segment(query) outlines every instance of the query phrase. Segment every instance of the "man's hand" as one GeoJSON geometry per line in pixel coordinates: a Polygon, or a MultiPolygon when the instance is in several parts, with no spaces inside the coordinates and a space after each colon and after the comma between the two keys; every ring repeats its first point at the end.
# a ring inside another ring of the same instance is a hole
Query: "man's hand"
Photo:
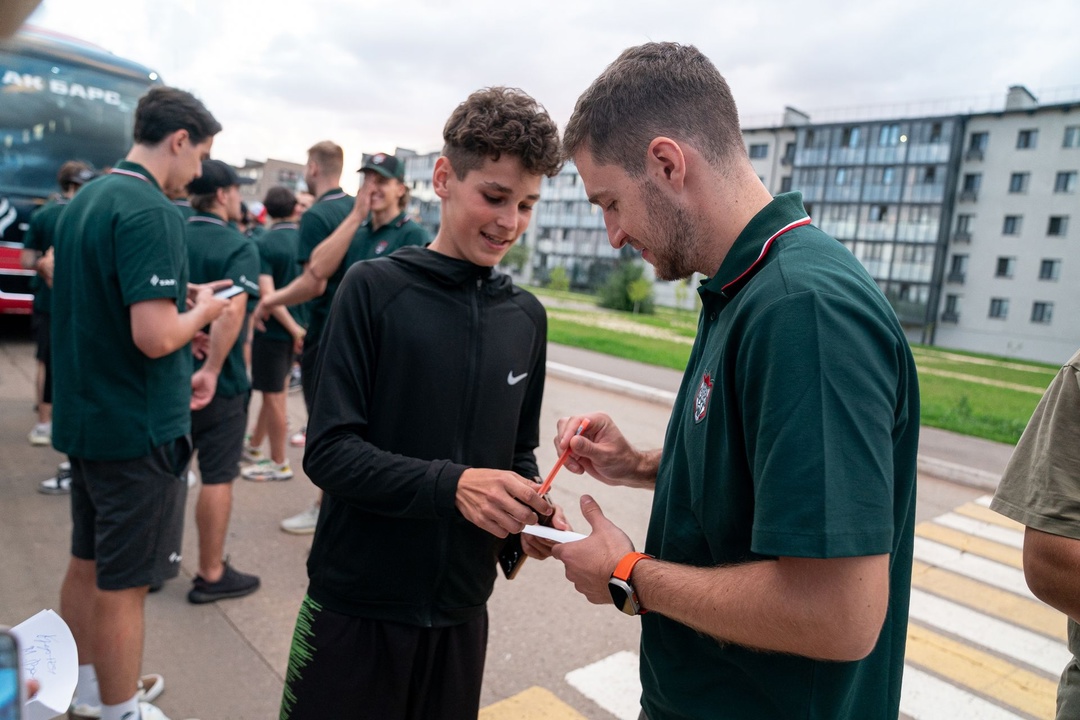
{"type": "Polygon", "coordinates": [[[538,523],[538,515],[551,515],[555,509],[537,493],[533,484],[514,472],[488,469],[469,468],[459,478],[455,500],[456,507],[465,518],[482,529],[498,537],[505,537],[509,534],[521,532],[525,525],[538,523]]]}
{"type": "Polygon", "coordinates": [[[193,375],[191,380],[192,392],[190,407],[191,411],[200,410],[207,406],[213,398],[216,391],[216,387],[218,379],[218,373],[204,366],[193,375]]]}
{"type": "Polygon", "coordinates": [[[251,315],[252,324],[254,328],[261,332],[266,332],[266,327],[265,322],[271,315],[274,309],[277,305],[272,294],[270,295],[262,296],[258,302],[251,315]]]}
{"type": "Polygon", "coordinates": [[[210,337],[207,332],[200,330],[193,338],[191,342],[193,355],[195,359],[203,360],[206,358],[210,345],[210,337]]]}
{"type": "MultiPolygon", "coordinates": [[[[545,559],[551,556],[553,548],[560,543],[522,532],[521,537],[522,547],[526,554],[539,560],[545,559]]],[[[550,523],[543,519],[541,523],[559,530],[573,530],[566,518],[562,506],[553,505],[554,512],[550,519],[550,523]]]]}
{"type": "Polygon", "coordinates": [[[50,289],[53,284],[53,279],[55,264],[55,259],[54,248],[50,247],[37,261],[35,266],[39,275],[50,289]]]}
{"type": "Polygon", "coordinates": [[[583,495],[580,502],[583,515],[593,529],[587,538],[573,542],[558,544],[551,553],[556,559],[564,563],[566,577],[592,604],[611,604],[611,598],[608,588],[608,582],[620,559],[628,553],[634,551],[633,543],[626,534],[605,517],[600,507],[590,495],[583,495]]]}
{"type": "Polygon", "coordinates": [[[302,352],[307,329],[300,328],[300,330],[293,335],[293,346],[292,350],[294,355],[298,355],[302,352]]]}
{"type": "Polygon", "coordinates": [[[364,173],[364,181],[356,195],[354,205],[351,211],[355,219],[357,219],[361,222],[366,219],[370,212],[371,196],[377,187],[376,183],[367,178],[374,173],[364,173]]]}
{"type": "Polygon", "coordinates": [[[609,416],[601,412],[582,416],[564,417],[558,421],[555,447],[560,456],[567,447],[571,447],[571,453],[564,466],[575,474],[586,473],[608,485],[650,488],[654,486],[659,462],[659,452],[640,452],[631,446],[609,416]],[[589,419],[588,426],[580,436],[575,434],[583,419],[589,419]]]}

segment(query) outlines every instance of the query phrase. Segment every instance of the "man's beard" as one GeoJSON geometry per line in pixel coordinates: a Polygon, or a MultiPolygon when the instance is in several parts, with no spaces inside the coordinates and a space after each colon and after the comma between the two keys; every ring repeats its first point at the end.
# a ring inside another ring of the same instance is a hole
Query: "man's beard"
{"type": "Polygon", "coordinates": [[[646,245],[653,256],[654,273],[658,279],[667,281],[687,279],[698,269],[691,249],[698,243],[698,226],[685,209],[677,207],[667,199],[651,179],[646,179],[643,185],[643,198],[649,222],[651,237],[646,245]]]}

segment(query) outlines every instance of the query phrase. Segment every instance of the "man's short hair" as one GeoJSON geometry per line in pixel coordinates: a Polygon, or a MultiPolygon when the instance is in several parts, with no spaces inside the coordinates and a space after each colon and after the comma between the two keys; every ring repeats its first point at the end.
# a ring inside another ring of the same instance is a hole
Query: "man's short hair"
{"type": "Polygon", "coordinates": [[[443,130],[444,146],[442,153],[450,162],[458,179],[463,179],[469,171],[479,168],[487,159],[498,160],[504,153],[518,158],[527,172],[552,177],[558,173],[561,165],[557,127],[543,107],[527,94],[517,88],[493,87],[474,92],[453,111],[443,130]]]}
{"type": "Polygon", "coordinates": [[[624,51],[591,85],[579,98],[564,133],[563,148],[567,158],[586,148],[597,164],[619,166],[632,176],[638,176],[644,171],[647,148],[655,137],[664,136],[691,144],[714,166],[722,167],[745,152],[736,105],[727,83],[710,60],[694,46],[674,43],[647,43],[624,51]]]}
{"type": "Polygon", "coordinates": [[[293,191],[286,187],[282,186],[276,186],[269,189],[264,199],[263,203],[269,216],[276,220],[286,218],[292,215],[295,210],[297,202],[297,198],[293,191]]]}
{"type": "Polygon", "coordinates": [[[339,176],[343,170],[344,156],[343,149],[338,145],[330,141],[320,141],[308,149],[309,160],[314,162],[324,173],[333,176],[339,176]]]}
{"type": "Polygon", "coordinates": [[[57,175],[57,182],[63,192],[67,192],[72,188],[80,187],[91,179],[95,178],[95,174],[87,163],[79,161],[71,160],[64,163],[60,168],[57,175]]]}
{"type": "Polygon", "coordinates": [[[217,201],[217,195],[216,191],[212,193],[193,194],[188,197],[189,201],[193,209],[200,212],[211,212],[217,201]]]}
{"type": "Polygon", "coordinates": [[[153,87],[139,99],[135,114],[134,141],[139,144],[153,146],[177,130],[187,130],[192,143],[199,144],[222,130],[222,126],[197,98],[185,91],[169,87],[153,87]]]}

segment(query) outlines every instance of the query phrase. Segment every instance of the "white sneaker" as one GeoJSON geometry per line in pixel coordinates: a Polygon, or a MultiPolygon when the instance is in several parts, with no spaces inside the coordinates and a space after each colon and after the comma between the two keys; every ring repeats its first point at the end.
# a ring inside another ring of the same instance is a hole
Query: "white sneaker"
{"type": "Polygon", "coordinates": [[[51,422],[36,423],[28,435],[28,439],[31,445],[36,446],[46,446],[51,445],[51,435],[52,425],[51,422]]]}
{"type": "MultiPolygon", "coordinates": [[[[164,692],[164,680],[161,674],[152,673],[142,676],[139,681],[137,697],[140,702],[140,707],[142,711],[144,720],[151,718],[165,718],[161,710],[149,704],[164,692]],[[156,711],[158,715],[148,715],[146,710],[142,710],[143,705],[152,708],[152,712],[156,711]]],[[[69,711],[69,718],[76,720],[93,720],[101,717],[102,711],[101,705],[73,704],[69,711]]]]}
{"type": "Polygon", "coordinates": [[[59,464],[56,476],[42,481],[39,484],[38,491],[44,494],[53,495],[67,494],[70,492],[71,478],[71,467],[69,461],[65,461],[59,464]]]}
{"type": "Polygon", "coordinates": [[[188,470],[186,478],[187,483],[189,490],[195,487],[198,481],[196,473],[192,470],[188,470]]]}
{"type": "Polygon", "coordinates": [[[300,429],[301,430],[290,437],[289,444],[295,447],[304,447],[306,444],[306,426],[300,429]]]}
{"type": "Polygon", "coordinates": [[[252,481],[285,481],[293,478],[294,474],[288,461],[280,465],[268,459],[262,462],[243,469],[241,474],[244,479],[252,481]]]}
{"type": "Polygon", "coordinates": [[[299,535],[312,534],[315,532],[319,511],[319,504],[314,504],[299,514],[298,514],[282,521],[280,525],[281,529],[286,532],[299,535]]]}

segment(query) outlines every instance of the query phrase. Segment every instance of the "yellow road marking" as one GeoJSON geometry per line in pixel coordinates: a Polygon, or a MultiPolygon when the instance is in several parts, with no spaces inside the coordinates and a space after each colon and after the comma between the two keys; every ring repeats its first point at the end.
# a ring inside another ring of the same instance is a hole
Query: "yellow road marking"
{"type": "Polygon", "coordinates": [[[969,535],[963,532],[929,522],[924,522],[916,525],[915,534],[920,537],[940,543],[947,546],[1010,566],[1022,570],[1022,551],[1002,544],[969,535]]]}
{"type": "Polygon", "coordinates": [[[546,689],[534,686],[522,692],[481,709],[477,720],[586,720],[586,718],[546,689]]]}
{"type": "Polygon", "coordinates": [[[974,503],[968,503],[955,509],[953,512],[970,518],[976,520],[996,525],[1005,528],[1018,531],[1022,533],[1025,529],[1024,525],[995,511],[981,505],[974,503]]]}
{"type": "Polygon", "coordinates": [[[950,681],[1036,717],[1051,718],[1055,715],[1057,683],[1011,664],[993,655],[974,649],[912,623],[908,627],[906,661],[939,675],[950,681]]]}
{"type": "Polygon", "coordinates": [[[1059,641],[1067,643],[1066,616],[1049,606],[979,582],[958,574],[916,560],[913,564],[912,586],[918,588],[1059,641]]]}

